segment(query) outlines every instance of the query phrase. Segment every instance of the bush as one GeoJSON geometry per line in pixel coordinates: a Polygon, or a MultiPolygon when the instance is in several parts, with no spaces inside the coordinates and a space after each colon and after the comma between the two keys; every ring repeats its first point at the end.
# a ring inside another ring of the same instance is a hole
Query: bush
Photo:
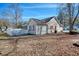
{"type": "Polygon", "coordinates": [[[79,34],[79,32],[75,31],[77,30],[73,30],[69,33],[73,35],[75,34],[79,34]]]}

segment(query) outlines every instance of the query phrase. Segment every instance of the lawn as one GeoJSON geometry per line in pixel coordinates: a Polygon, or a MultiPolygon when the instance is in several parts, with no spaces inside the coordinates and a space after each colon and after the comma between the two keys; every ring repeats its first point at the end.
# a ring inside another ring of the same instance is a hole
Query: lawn
{"type": "Polygon", "coordinates": [[[0,51],[1,55],[5,55],[14,56],[18,55],[19,56],[63,56],[61,55],[66,56],[71,56],[72,55],[73,56],[78,55],[79,57],[79,47],[74,46],[73,43],[78,40],[79,40],[79,35],[78,34],[76,35],[62,34],[47,34],[49,35],[36,36],[34,35],[26,36],[12,37],[12,40],[0,40],[0,51]],[[15,39],[17,39],[18,40],[16,44],[15,43],[15,39]]]}

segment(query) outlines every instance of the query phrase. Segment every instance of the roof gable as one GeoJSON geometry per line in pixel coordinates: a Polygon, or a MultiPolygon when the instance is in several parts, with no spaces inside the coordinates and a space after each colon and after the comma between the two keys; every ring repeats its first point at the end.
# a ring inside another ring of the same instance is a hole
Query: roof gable
{"type": "Polygon", "coordinates": [[[40,20],[44,23],[47,23],[54,18],[59,25],[61,26],[60,21],[59,23],[58,19],[54,16],[51,17],[40,20]]]}
{"type": "Polygon", "coordinates": [[[41,19],[42,22],[46,23],[50,21],[53,17],[51,17],[47,18],[41,19]]]}
{"type": "Polygon", "coordinates": [[[37,25],[46,25],[46,23],[44,23],[40,20],[39,19],[31,18],[29,22],[32,20],[36,22],[37,25]]]}
{"type": "Polygon", "coordinates": [[[59,25],[61,26],[60,22],[58,20],[54,15],[53,17],[51,17],[39,20],[40,19],[30,18],[30,21],[29,22],[32,20],[36,22],[37,25],[47,25],[48,22],[54,18],[59,25]]]}

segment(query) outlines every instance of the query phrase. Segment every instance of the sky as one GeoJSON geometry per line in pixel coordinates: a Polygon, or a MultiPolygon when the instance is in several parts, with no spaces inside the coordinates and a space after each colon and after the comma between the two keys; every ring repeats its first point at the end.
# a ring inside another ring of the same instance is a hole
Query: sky
{"type": "MultiPolygon", "coordinates": [[[[22,12],[22,16],[23,20],[29,20],[30,18],[34,18],[41,19],[53,16],[57,16],[58,12],[58,6],[57,8],[58,4],[52,3],[21,3],[20,5],[23,10],[22,12]]],[[[4,8],[8,7],[8,3],[0,3],[0,11],[1,13],[4,9],[4,8]]]]}

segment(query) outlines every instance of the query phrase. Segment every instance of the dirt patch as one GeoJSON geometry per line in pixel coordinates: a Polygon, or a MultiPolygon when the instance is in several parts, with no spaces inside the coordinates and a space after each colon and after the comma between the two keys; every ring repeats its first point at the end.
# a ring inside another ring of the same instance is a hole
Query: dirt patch
{"type": "MultiPolygon", "coordinates": [[[[61,35],[57,34],[59,35],[50,34],[52,35],[37,36],[24,36],[18,37],[17,36],[18,41],[16,45],[16,50],[13,51],[12,49],[15,47],[14,42],[16,41],[12,40],[0,40],[0,51],[1,55],[6,55],[4,54],[15,56],[13,55],[18,56],[16,55],[21,56],[63,56],[61,55],[66,56],[72,56],[79,55],[79,47],[77,47],[73,46],[73,40],[78,39],[79,39],[79,35],[71,35],[65,34],[61,35]],[[8,53],[9,52],[11,53],[8,53]]],[[[16,37],[14,38],[12,39],[16,39],[16,37]]]]}

